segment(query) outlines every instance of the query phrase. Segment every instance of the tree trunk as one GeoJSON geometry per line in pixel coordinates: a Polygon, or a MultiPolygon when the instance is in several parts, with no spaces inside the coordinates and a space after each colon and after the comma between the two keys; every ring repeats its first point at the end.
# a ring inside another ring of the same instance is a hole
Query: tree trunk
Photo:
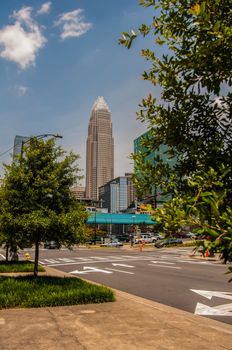
{"type": "Polygon", "coordinates": [[[34,268],[34,277],[37,277],[38,275],[38,270],[39,254],[39,235],[37,235],[35,245],[35,253],[34,268]]]}

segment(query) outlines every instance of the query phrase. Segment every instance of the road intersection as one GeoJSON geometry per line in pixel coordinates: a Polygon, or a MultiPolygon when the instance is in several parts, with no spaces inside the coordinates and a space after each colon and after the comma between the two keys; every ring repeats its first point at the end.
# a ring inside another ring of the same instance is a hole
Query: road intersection
{"type": "Polygon", "coordinates": [[[217,261],[204,261],[191,258],[190,255],[191,249],[187,248],[170,248],[159,250],[153,250],[141,252],[137,249],[126,250],[117,248],[107,249],[82,249],[70,251],[66,250],[56,251],[41,250],[40,263],[68,273],[71,275],[84,278],[94,282],[99,283],[139,296],[200,315],[213,318],[228,323],[232,324],[232,308],[229,300],[232,295],[231,284],[227,283],[229,277],[224,275],[226,267],[217,261]],[[211,293],[211,299],[205,297],[211,293]]]}
{"type": "MultiPolygon", "coordinates": [[[[232,324],[232,303],[231,305],[232,293],[231,284],[228,283],[228,276],[224,274],[226,266],[217,261],[207,261],[199,259],[194,259],[190,256],[191,248],[178,248],[152,249],[141,252],[137,249],[105,248],[87,248],[83,247],[70,250],[63,248],[60,250],[54,250],[40,249],[40,264],[46,266],[52,267],[58,270],[66,272],[73,276],[83,278],[154,301],[218,320],[227,323],[232,324]]],[[[28,253],[33,257],[34,249],[28,249],[28,253]]]]}

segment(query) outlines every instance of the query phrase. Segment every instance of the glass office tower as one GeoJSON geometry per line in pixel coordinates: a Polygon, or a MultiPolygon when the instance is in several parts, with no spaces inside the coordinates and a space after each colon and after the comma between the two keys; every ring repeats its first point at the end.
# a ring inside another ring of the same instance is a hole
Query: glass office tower
{"type": "Polygon", "coordinates": [[[16,158],[16,156],[20,155],[22,151],[22,147],[23,143],[25,143],[29,138],[30,137],[16,135],[14,141],[13,158],[14,161],[16,158]]]}

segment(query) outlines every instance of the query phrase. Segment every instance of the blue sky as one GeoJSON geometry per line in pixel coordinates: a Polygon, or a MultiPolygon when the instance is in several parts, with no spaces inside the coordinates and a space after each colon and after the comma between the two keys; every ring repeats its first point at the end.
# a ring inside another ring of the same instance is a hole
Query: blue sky
{"type": "MultiPolygon", "coordinates": [[[[152,86],[141,79],[141,75],[147,64],[139,54],[139,49],[145,44],[140,38],[130,51],[118,45],[118,40],[122,32],[135,28],[141,23],[150,21],[152,15],[151,11],[140,7],[137,0],[55,0],[51,1],[25,0],[0,0],[0,105],[1,126],[0,137],[0,154],[12,147],[15,135],[23,135],[27,136],[48,133],[60,133],[64,138],[58,142],[66,150],[72,150],[81,156],[80,167],[85,170],[86,141],[88,124],[91,107],[98,96],[103,96],[111,109],[115,142],[115,177],[133,169],[129,155],[133,150],[133,140],[146,130],[146,126],[136,119],[136,113],[140,100],[150,92],[154,92],[152,86]]],[[[9,152],[0,161],[10,162],[9,152]]]]}

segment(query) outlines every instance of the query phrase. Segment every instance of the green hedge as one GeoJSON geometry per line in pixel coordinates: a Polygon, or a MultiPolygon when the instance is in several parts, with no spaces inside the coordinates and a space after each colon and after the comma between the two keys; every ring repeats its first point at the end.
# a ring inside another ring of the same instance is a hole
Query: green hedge
{"type": "MultiPolygon", "coordinates": [[[[34,263],[30,261],[17,261],[19,262],[11,261],[8,262],[4,261],[0,261],[0,273],[4,273],[19,272],[33,272],[34,270],[34,263]]],[[[39,266],[39,270],[40,272],[44,272],[46,270],[41,266],[39,266]]]]}
{"type": "Polygon", "coordinates": [[[115,299],[113,291],[109,288],[92,284],[77,278],[65,278],[45,276],[40,276],[36,278],[29,276],[12,277],[0,276],[0,309],[6,308],[23,307],[21,308],[34,307],[61,306],[81,304],[98,303],[114,301],[115,299]]]}

